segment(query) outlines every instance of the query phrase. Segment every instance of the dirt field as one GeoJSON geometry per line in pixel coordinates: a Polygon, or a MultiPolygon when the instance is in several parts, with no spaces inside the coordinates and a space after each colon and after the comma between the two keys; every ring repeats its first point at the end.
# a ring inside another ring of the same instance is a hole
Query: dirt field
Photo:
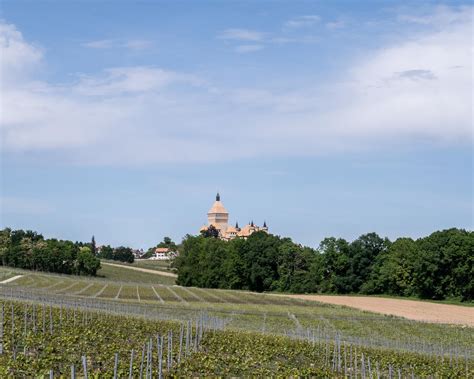
{"type": "Polygon", "coordinates": [[[150,269],[135,267],[128,266],[126,265],[109,263],[105,262],[101,262],[102,265],[107,265],[111,266],[124,268],[137,271],[155,274],[158,275],[176,278],[177,276],[176,274],[165,271],[162,271],[150,269]]]}
{"type": "Polygon", "coordinates": [[[380,313],[398,316],[413,320],[437,323],[444,323],[474,326],[474,307],[461,306],[444,304],[438,304],[427,302],[412,300],[392,299],[372,297],[337,296],[315,295],[281,295],[299,299],[310,300],[326,303],[347,306],[363,310],[380,313]]]}

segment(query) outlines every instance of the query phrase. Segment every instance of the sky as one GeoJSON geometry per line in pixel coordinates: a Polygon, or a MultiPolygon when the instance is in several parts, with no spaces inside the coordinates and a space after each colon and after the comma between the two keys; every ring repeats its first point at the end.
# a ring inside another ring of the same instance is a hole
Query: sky
{"type": "Polygon", "coordinates": [[[474,198],[473,155],[473,7],[469,1],[168,1],[50,1],[2,0],[0,12],[0,116],[1,148],[0,226],[35,230],[48,237],[87,241],[94,235],[97,243],[148,249],[168,235],[178,242],[187,234],[195,234],[207,220],[206,214],[219,190],[232,222],[268,224],[271,232],[315,248],[324,237],[334,236],[352,240],[369,231],[394,239],[404,236],[416,238],[450,227],[473,229],[474,198]]]}

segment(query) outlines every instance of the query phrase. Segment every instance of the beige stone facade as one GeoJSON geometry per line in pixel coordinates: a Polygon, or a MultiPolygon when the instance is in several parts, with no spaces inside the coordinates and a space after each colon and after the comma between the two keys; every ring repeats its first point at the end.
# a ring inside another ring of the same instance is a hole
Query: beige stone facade
{"type": "Polygon", "coordinates": [[[230,240],[238,237],[245,238],[249,237],[253,233],[259,231],[263,231],[268,233],[268,228],[265,221],[262,227],[257,226],[252,222],[240,228],[237,222],[235,227],[229,225],[229,214],[220,199],[219,192],[216,196],[216,200],[210,209],[207,214],[208,218],[208,224],[201,227],[200,232],[206,231],[212,225],[219,231],[219,238],[226,240],[230,240]]]}

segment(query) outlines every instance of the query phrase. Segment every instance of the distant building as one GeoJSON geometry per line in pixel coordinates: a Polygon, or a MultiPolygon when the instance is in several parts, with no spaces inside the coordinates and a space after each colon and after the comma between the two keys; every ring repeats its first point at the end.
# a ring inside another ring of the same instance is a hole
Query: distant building
{"type": "Polygon", "coordinates": [[[134,256],[135,259],[138,259],[142,257],[145,253],[143,250],[144,249],[134,249],[132,252],[134,256]]]}
{"type": "Polygon", "coordinates": [[[247,238],[253,233],[259,231],[263,231],[268,233],[268,228],[265,221],[262,227],[256,225],[253,221],[241,228],[237,222],[234,227],[229,225],[229,214],[220,199],[219,193],[217,193],[216,200],[208,212],[208,224],[201,227],[199,232],[206,232],[212,224],[219,232],[219,238],[226,240],[230,240],[236,238],[236,237],[247,238]]]}
{"type": "Polygon", "coordinates": [[[168,248],[161,247],[157,247],[155,250],[153,256],[147,259],[154,260],[169,260],[175,257],[177,253],[168,248]]]}

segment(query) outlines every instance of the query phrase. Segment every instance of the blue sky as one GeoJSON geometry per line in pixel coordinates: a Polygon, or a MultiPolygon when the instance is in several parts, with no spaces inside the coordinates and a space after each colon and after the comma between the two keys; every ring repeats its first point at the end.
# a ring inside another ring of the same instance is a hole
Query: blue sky
{"type": "Polygon", "coordinates": [[[313,1],[152,2],[110,1],[3,1],[0,16],[1,86],[1,226],[33,229],[58,238],[88,241],[93,233],[99,243],[147,248],[168,235],[177,240],[196,232],[206,221],[206,213],[219,189],[232,222],[267,221],[271,231],[314,247],[327,235],[352,239],[371,230],[390,238],[425,235],[437,229],[452,227],[473,228],[472,43],[472,9],[469,2],[313,1]]]}

